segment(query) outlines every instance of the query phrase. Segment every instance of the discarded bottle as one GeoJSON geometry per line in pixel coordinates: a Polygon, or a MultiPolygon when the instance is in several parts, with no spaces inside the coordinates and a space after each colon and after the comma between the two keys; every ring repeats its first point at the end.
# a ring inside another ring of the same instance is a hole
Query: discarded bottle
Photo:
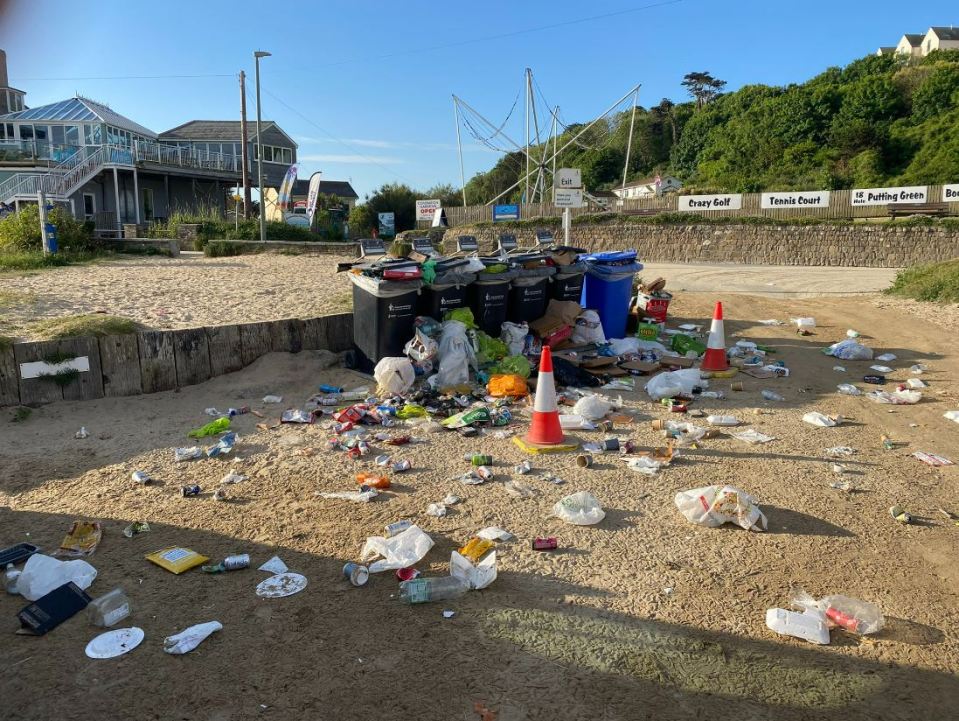
{"type": "Polygon", "coordinates": [[[325,384],[319,385],[319,391],[323,393],[341,393],[345,390],[341,387],[325,384]]]}
{"type": "Polygon", "coordinates": [[[853,396],[857,396],[862,394],[859,388],[852,384],[843,383],[837,386],[837,389],[840,394],[853,396]]]}
{"type": "Polygon", "coordinates": [[[398,597],[401,602],[408,604],[414,604],[455,599],[461,597],[470,589],[467,582],[455,577],[441,577],[418,578],[400,583],[400,592],[398,597]]]}
{"type": "Polygon", "coordinates": [[[18,580],[21,572],[15,568],[14,563],[7,564],[4,574],[4,586],[7,592],[8,593],[14,595],[18,594],[17,585],[18,587],[18,580]]]}
{"type": "Polygon", "coordinates": [[[778,393],[774,391],[770,390],[762,390],[761,394],[764,399],[771,401],[783,401],[784,397],[778,393]]]}
{"type": "Polygon", "coordinates": [[[719,426],[734,426],[739,425],[739,420],[732,416],[721,416],[711,415],[706,418],[708,425],[719,426]]]}
{"type": "Polygon", "coordinates": [[[409,520],[403,520],[387,525],[385,528],[387,538],[393,537],[413,526],[413,522],[409,520]]]}
{"type": "Polygon", "coordinates": [[[144,485],[148,484],[152,480],[146,472],[142,471],[134,471],[131,475],[133,481],[139,484],[144,485]]]}
{"type": "Polygon", "coordinates": [[[106,627],[112,626],[124,618],[130,615],[132,608],[129,599],[121,588],[117,588],[93,600],[87,607],[87,612],[90,622],[97,626],[106,627]]]}

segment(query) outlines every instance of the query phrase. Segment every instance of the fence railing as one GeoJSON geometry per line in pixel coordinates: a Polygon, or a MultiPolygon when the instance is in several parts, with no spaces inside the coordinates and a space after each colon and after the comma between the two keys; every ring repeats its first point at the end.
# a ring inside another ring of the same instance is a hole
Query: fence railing
{"type": "MultiPolygon", "coordinates": [[[[742,194],[742,208],[737,210],[697,211],[681,211],[688,213],[696,213],[708,217],[764,217],[778,219],[806,217],[841,220],[846,219],[884,217],[888,216],[887,205],[852,206],[852,190],[831,190],[829,206],[821,208],[785,208],[765,209],[761,207],[761,193],[742,194]]],[[[678,212],[678,195],[672,194],[658,197],[631,199],[608,199],[608,204],[604,206],[591,202],[586,207],[570,209],[573,216],[602,212],[625,213],[636,211],[678,212]]],[[[452,227],[492,220],[492,205],[452,207],[444,208],[448,224],[452,227]]],[[[540,217],[557,217],[562,215],[562,210],[551,203],[520,204],[520,218],[525,220],[540,217]]],[[[929,185],[927,195],[929,204],[942,202],[943,185],[929,185]]],[[[952,214],[959,213],[959,203],[949,203],[952,214]]]]}

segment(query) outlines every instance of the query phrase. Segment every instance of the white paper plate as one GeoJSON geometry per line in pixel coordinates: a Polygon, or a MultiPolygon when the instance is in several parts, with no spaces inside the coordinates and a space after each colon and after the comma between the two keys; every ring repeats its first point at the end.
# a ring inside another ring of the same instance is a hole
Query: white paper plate
{"type": "Polygon", "coordinates": [[[278,598],[292,595],[301,591],[306,587],[308,582],[306,577],[300,574],[292,572],[287,572],[274,575],[262,581],[256,588],[256,595],[267,598],[278,598]]]}
{"type": "Polygon", "coordinates": [[[145,634],[140,627],[131,627],[108,631],[97,636],[88,643],[85,650],[86,655],[91,658],[98,659],[113,658],[124,654],[134,649],[143,641],[145,634]]]}

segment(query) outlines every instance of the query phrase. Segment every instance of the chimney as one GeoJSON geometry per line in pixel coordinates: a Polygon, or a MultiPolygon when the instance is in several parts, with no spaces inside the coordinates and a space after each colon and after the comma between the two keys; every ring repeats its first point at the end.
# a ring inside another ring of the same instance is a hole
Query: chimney
{"type": "Polygon", "coordinates": [[[5,88],[9,87],[6,58],[6,54],[4,50],[0,49],[0,88],[5,88]]]}

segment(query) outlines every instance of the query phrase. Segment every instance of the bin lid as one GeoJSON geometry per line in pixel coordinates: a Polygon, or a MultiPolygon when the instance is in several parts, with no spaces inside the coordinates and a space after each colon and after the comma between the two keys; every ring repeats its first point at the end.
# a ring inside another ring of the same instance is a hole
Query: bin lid
{"type": "Polygon", "coordinates": [[[396,281],[379,279],[354,273],[350,275],[350,279],[355,286],[379,298],[388,298],[419,291],[423,285],[423,280],[396,281]]]}
{"type": "Polygon", "coordinates": [[[614,265],[626,265],[635,261],[637,257],[637,251],[633,249],[619,251],[608,251],[581,256],[581,259],[591,264],[614,265]]]}

